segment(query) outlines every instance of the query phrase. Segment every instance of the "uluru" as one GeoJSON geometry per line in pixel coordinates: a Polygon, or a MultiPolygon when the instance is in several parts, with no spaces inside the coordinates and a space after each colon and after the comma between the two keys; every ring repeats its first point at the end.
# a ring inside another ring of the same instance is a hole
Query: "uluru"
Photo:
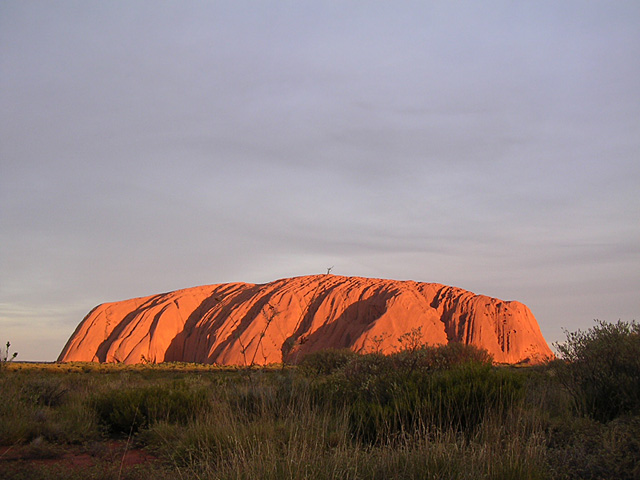
{"type": "Polygon", "coordinates": [[[89,312],[73,333],[57,361],[116,362],[130,364],[150,362],[155,363],[178,361],[225,365],[262,365],[296,361],[308,353],[329,348],[346,348],[363,353],[374,352],[391,353],[401,348],[400,336],[419,333],[421,343],[434,345],[458,342],[486,349],[497,363],[538,363],[553,356],[530,309],[518,301],[504,301],[442,284],[342,276],[324,274],[283,279],[264,284],[232,283],[194,287],[171,292],[99,305],[89,312]]]}

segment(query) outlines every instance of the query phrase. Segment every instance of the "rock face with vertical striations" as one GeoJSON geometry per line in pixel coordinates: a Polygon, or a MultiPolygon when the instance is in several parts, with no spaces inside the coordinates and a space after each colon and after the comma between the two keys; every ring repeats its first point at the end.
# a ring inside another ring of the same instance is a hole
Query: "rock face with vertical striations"
{"type": "Polygon", "coordinates": [[[328,348],[347,348],[360,352],[380,351],[390,353],[400,348],[399,337],[407,333],[420,334],[422,342],[434,345],[459,342],[485,348],[498,363],[537,363],[553,356],[532,313],[524,304],[514,301],[504,301],[439,284],[328,275],[314,275],[279,280],[266,284],[231,283],[190,288],[162,294],[99,305],[86,316],[68,341],[58,359],[62,362],[77,361],[139,363],[179,361],[226,365],[259,365],[295,361],[307,353],[328,348]]]}

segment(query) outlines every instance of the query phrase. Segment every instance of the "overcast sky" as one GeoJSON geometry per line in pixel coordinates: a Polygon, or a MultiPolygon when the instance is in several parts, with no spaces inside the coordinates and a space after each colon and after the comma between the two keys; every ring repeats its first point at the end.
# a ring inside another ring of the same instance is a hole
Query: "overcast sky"
{"type": "Polygon", "coordinates": [[[332,273],[442,283],[507,300],[518,300],[530,306],[549,344],[565,338],[562,329],[588,329],[596,318],[608,321],[640,319],[640,1],[411,2],[241,1],[1,1],[0,6],[0,343],[10,340],[21,360],[55,360],[80,320],[96,304],[195,286],[236,281],[262,283],[285,277],[319,273],[334,265],[332,273]]]}

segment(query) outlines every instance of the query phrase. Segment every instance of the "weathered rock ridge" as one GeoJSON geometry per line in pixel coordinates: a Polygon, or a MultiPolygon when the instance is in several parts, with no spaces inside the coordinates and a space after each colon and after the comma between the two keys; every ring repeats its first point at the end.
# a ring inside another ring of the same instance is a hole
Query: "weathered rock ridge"
{"type": "Polygon", "coordinates": [[[410,332],[422,334],[422,342],[433,344],[460,342],[485,348],[500,363],[539,362],[552,355],[533,315],[524,304],[514,301],[504,301],[439,284],[328,275],[316,275],[279,280],[266,284],[231,283],[190,288],[162,294],[99,305],[84,318],[61,352],[58,361],[81,361],[134,363],[179,361],[236,365],[266,364],[293,361],[307,353],[327,348],[347,348],[362,352],[381,351],[388,354],[400,348],[399,336],[410,332]]]}

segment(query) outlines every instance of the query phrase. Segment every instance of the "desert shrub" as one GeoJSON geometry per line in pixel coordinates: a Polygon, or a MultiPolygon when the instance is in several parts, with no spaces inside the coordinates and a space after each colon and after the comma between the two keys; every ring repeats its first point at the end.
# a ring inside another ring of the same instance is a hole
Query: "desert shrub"
{"type": "Polygon", "coordinates": [[[436,365],[441,368],[448,368],[456,365],[470,363],[485,364],[489,365],[493,363],[493,359],[487,350],[473,345],[469,345],[457,342],[452,342],[445,345],[435,347],[436,357],[438,361],[436,365]]]}
{"type": "Polygon", "coordinates": [[[312,395],[316,405],[338,409],[343,408],[346,403],[352,403],[359,399],[374,403],[379,402],[388,403],[395,391],[391,386],[396,376],[390,357],[384,355],[380,353],[371,353],[363,355],[358,354],[341,368],[330,375],[318,378],[311,386],[312,395]]]}
{"type": "Polygon", "coordinates": [[[393,363],[390,357],[380,353],[368,353],[370,354],[359,355],[353,358],[353,360],[347,363],[340,369],[339,373],[343,375],[346,381],[353,386],[360,390],[364,389],[367,390],[379,381],[386,382],[388,375],[395,373],[393,363]]]}
{"type": "Polygon", "coordinates": [[[222,401],[230,405],[237,416],[250,421],[266,416],[278,418],[288,415],[294,409],[309,404],[308,383],[306,377],[298,375],[296,371],[292,370],[268,372],[256,370],[246,376],[240,377],[238,381],[228,383],[222,392],[222,401]]]}
{"type": "Polygon", "coordinates": [[[304,374],[321,375],[329,375],[344,367],[348,363],[355,358],[358,354],[346,348],[344,349],[328,349],[322,350],[305,355],[301,360],[299,364],[300,369],[304,374]]]}
{"type": "Polygon", "coordinates": [[[232,454],[244,432],[245,425],[237,422],[232,412],[223,407],[222,411],[214,412],[186,425],[164,422],[158,422],[146,429],[141,430],[137,440],[146,446],[146,448],[160,456],[170,460],[172,464],[183,468],[195,464],[206,463],[209,467],[219,468],[221,463],[232,454]]]}
{"type": "Polygon", "coordinates": [[[470,362],[427,374],[416,372],[409,376],[391,376],[379,381],[374,388],[359,391],[351,405],[351,424],[354,434],[365,441],[378,443],[404,434],[432,428],[447,429],[470,433],[489,415],[507,411],[524,396],[524,382],[522,376],[509,370],[492,368],[489,364],[470,362]]]}
{"type": "Polygon", "coordinates": [[[145,427],[159,421],[185,423],[206,410],[209,405],[207,391],[203,388],[189,388],[183,384],[176,383],[172,385],[153,385],[120,389],[112,389],[96,395],[91,400],[91,405],[98,417],[101,424],[106,427],[109,432],[115,434],[137,432],[141,427],[145,427]]]}
{"type": "Polygon", "coordinates": [[[442,427],[451,426],[455,429],[467,429],[474,428],[481,423],[488,414],[504,412],[519,402],[524,397],[524,377],[517,372],[502,368],[493,368],[487,364],[469,362],[436,372],[428,379],[424,393],[426,409],[433,422],[442,427]]]}
{"type": "Polygon", "coordinates": [[[403,350],[391,355],[391,359],[394,367],[397,371],[409,373],[415,370],[426,371],[442,369],[446,369],[457,365],[471,362],[481,364],[492,364],[492,357],[487,351],[473,345],[468,345],[461,343],[453,342],[445,345],[424,345],[419,348],[411,350],[403,350]]]}
{"type": "Polygon", "coordinates": [[[556,345],[562,357],[562,362],[556,362],[556,367],[560,378],[571,394],[578,411],[600,421],[609,421],[623,414],[640,414],[640,324],[633,322],[625,322],[609,323],[597,321],[596,325],[585,332],[580,331],[568,333],[566,342],[556,345]]]}
{"type": "Polygon", "coordinates": [[[586,417],[570,417],[557,420],[549,426],[546,455],[551,478],[560,479],[601,479],[637,480],[640,476],[640,417],[630,417],[622,416],[605,424],[586,417]]]}
{"type": "Polygon", "coordinates": [[[523,376],[509,370],[491,368],[492,358],[486,351],[473,346],[457,344],[438,346],[422,346],[404,350],[388,356],[380,353],[340,356],[333,352],[312,357],[310,363],[318,376],[311,386],[313,400],[321,406],[330,406],[338,410],[346,405],[348,410],[352,435],[368,443],[386,442],[420,428],[451,428],[461,431],[470,431],[482,422],[487,413],[509,408],[515,400],[522,398],[524,390],[523,376]],[[322,360],[327,357],[332,361],[339,360],[323,369],[322,360]],[[323,376],[318,372],[328,372],[323,376]]]}
{"type": "Polygon", "coordinates": [[[0,388],[4,401],[0,403],[0,444],[23,444],[28,443],[40,437],[47,442],[66,443],[77,443],[99,436],[94,413],[87,409],[83,397],[87,393],[76,388],[74,378],[57,374],[27,369],[12,371],[10,375],[4,375],[0,380],[0,388]]]}
{"type": "Polygon", "coordinates": [[[379,352],[364,354],[359,354],[347,349],[331,349],[323,350],[306,355],[299,364],[300,370],[305,375],[330,375],[341,371],[349,382],[357,384],[366,383],[375,377],[384,376],[391,373],[395,375],[409,374],[416,370],[424,372],[441,369],[446,369],[456,365],[467,363],[492,364],[492,357],[487,351],[476,346],[459,343],[451,343],[444,345],[422,345],[404,349],[390,355],[385,355],[379,352]]]}
{"type": "Polygon", "coordinates": [[[14,375],[7,375],[5,376],[0,376],[0,392],[2,392],[2,400],[0,403],[0,445],[9,445],[22,441],[30,433],[30,422],[26,420],[33,412],[32,406],[24,403],[22,395],[22,387],[18,378],[14,375]]]}
{"type": "Polygon", "coordinates": [[[33,378],[29,378],[24,384],[23,391],[23,395],[28,402],[49,407],[56,407],[63,403],[69,392],[69,390],[64,379],[57,376],[48,376],[40,375],[33,378]]]}

